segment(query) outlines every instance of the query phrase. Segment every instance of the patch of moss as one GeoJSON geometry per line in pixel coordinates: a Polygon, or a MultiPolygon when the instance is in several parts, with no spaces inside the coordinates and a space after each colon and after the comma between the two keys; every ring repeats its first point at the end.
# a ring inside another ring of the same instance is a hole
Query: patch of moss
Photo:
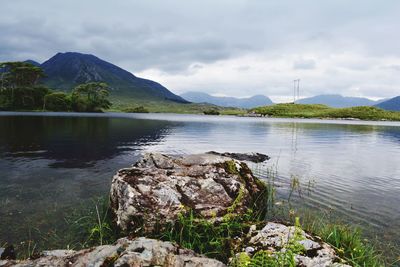
{"type": "Polygon", "coordinates": [[[237,174],[235,175],[239,174],[239,172],[236,167],[236,164],[234,160],[228,160],[230,161],[225,161],[224,166],[225,171],[230,174],[237,174]]]}
{"type": "Polygon", "coordinates": [[[243,201],[245,193],[245,190],[243,185],[241,185],[239,189],[238,195],[237,196],[232,204],[227,210],[228,214],[231,213],[233,213],[237,208],[243,201]]]}

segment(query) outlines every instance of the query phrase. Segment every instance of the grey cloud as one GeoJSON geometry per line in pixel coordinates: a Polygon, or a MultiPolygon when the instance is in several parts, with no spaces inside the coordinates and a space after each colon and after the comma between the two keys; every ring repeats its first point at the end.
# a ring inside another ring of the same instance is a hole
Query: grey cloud
{"type": "MultiPolygon", "coordinates": [[[[59,52],[74,51],[93,54],[134,72],[155,69],[169,75],[192,75],[198,71],[203,71],[210,64],[249,55],[259,58],[263,56],[278,58],[287,54],[297,55],[301,59],[290,63],[295,70],[305,70],[309,73],[319,69],[321,60],[334,54],[347,53],[380,58],[385,57],[400,58],[400,36],[396,34],[399,23],[400,2],[396,0],[377,1],[369,0],[355,0],[350,2],[346,0],[324,1],[303,0],[296,4],[289,0],[276,1],[258,0],[206,0],[202,1],[156,0],[152,1],[124,0],[109,1],[81,0],[58,1],[50,0],[33,1],[29,0],[2,0],[0,23],[0,61],[32,59],[42,61],[59,52]],[[200,64],[204,67],[195,71],[194,64],[200,64]]],[[[338,64],[332,67],[337,75],[341,74],[340,67],[366,72],[371,70],[376,65],[366,62],[354,62],[349,65],[338,64]]],[[[338,78],[332,80],[333,87],[345,89],[357,83],[359,78],[352,80],[346,76],[346,87],[342,87],[338,78]]],[[[255,90],[264,91],[264,87],[251,80],[242,82],[255,90]]],[[[325,74],[319,75],[315,74],[313,79],[319,81],[313,92],[322,87],[325,74]]],[[[270,84],[272,90],[278,92],[279,85],[270,84]]],[[[206,88],[214,88],[211,80],[206,88]]],[[[244,89],[239,87],[235,93],[241,93],[244,89]]],[[[246,73],[254,71],[250,65],[246,73]]],[[[325,84],[332,82],[325,80],[325,84]]]]}
{"type": "Polygon", "coordinates": [[[316,65],[315,61],[312,59],[303,59],[299,60],[296,60],[293,65],[293,68],[296,69],[302,69],[306,70],[311,69],[315,69],[316,65]]]}
{"type": "Polygon", "coordinates": [[[245,66],[241,66],[237,67],[237,70],[240,71],[247,71],[251,69],[251,67],[247,65],[245,66]]]}
{"type": "Polygon", "coordinates": [[[397,73],[397,71],[400,72],[400,65],[388,65],[386,66],[382,66],[381,69],[388,70],[396,71],[397,73]]]}

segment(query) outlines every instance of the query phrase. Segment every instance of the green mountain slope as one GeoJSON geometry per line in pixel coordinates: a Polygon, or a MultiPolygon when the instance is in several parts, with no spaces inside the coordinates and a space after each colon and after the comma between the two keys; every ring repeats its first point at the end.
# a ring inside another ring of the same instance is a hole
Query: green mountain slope
{"type": "Polygon", "coordinates": [[[121,68],[92,55],[73,52],[59,53],[43,63],[41,65],[46,75],[43,81],[43,83],[52,88],[65,91],[69,91],[78,84],[89,82],[106,82],[111,88],[111,97],[117,99],[121,99],[127,102],[132,99],[172,101],[182,103],[188,103],[187,101],[171,92],[159,83],[149,80],[137,77],[131,73],[121,68]]]}

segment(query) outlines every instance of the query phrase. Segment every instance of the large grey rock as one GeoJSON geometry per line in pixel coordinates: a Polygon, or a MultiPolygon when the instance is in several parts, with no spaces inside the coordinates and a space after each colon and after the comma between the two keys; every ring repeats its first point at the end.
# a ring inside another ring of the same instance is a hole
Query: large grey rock
{"type": "Polygon", "coordinates": [[[251,229],[249,240],[245,241],[246,246],[242,250],[250,256],[261,250],[265,250],[270,252],[273,254],[277,252],[285,250],[288,244],[293,240],[304,246],[304,250],[301,254],[295,255],[295,260],[298,266],[309,267],[329,267],[333,266],[340,267],[348,267],[336,254],[334,249],[329,245],[308,234],[302,230],[293,226],[288,226],[277,223],[269,222],[260,230],[251,229]]]}
{"type": "Polygon", "coordinates": [[[70,266],[73,267],[98,267],[102,266],[129,267],[161,266],[166,267],[224,267],[224,264],[216,260],[203,257],[196,254],[192,250],[183,249],[176,245],[169,242],[164,242],[152,239],[142,238],[131,240],[124,238],[120,239],[113,245],[105,245],[79,251],[49,251],[37,259],[33,260],[17,261],[0,261],[0,266],[31,267],[47,266],[62,267],[70,266]]]}
{"type": "Polygon", "coordinates": [[[231,158],[213,154],[202,154],[183,156],[169,156],[156,153],[144,155],[142,159],[132,167],[120,170],[113,178],[111,189],[111,207],[116,218],[117,224],[123,230],[135,231],[142,230],[144,234],[154,231],[156,225],[160,227],[177,219],[178,215],[192,210],[198,216],[212,220],[220,220],[229,212],[240,214],[246,212],[252,202],[265,186],[261,181],[255,178],[245,163],[235,160],[231,158]]]}

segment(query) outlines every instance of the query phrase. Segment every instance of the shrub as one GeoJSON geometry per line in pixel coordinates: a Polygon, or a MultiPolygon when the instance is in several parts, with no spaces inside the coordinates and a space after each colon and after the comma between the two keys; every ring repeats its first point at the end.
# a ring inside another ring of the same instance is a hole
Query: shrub
{"type": "Polygon", "coordinates": [[[44,104],[43,108],[44,110],[55,111],[67,111],[71,110],[71,100],[69,96],[65,93],[61,92],[57,92],[46,95],[44,98],[44,104]]]}
{"type": "Polygon", "coordinates": [[[136,107],[129,107],[125,109],[124,108],[124,112],[129,113],[149,113],[149,110],[142,106],[138,106],[136,107]]]}
{"type": "Polygon", "coordinates": [[[209,109],[211,110],[205,110],[204,113],[206,115],[220,115],[220,112],[218,110],[214,109],[209,109]]]}

